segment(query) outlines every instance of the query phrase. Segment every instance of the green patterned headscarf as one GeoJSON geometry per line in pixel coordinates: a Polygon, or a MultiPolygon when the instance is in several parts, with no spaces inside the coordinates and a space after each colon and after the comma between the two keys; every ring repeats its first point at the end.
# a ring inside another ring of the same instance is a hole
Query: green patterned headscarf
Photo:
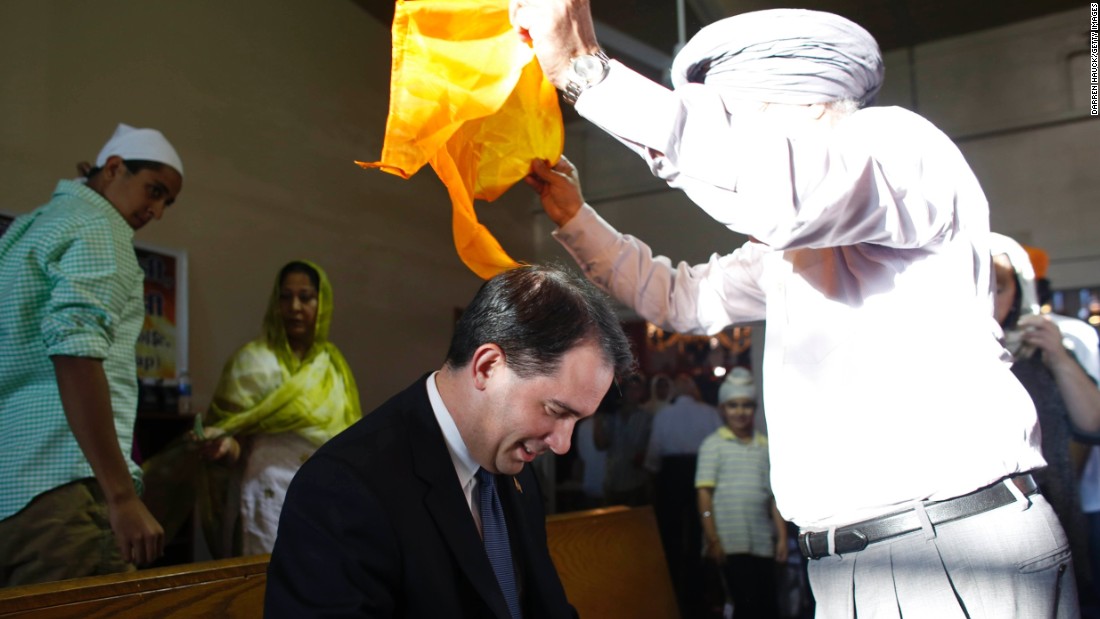
{"type": "Polygon", "coordinates": [[[319,446],[362,417],[354,378],[343,356],[335,345],[328,340],[333,310],[332,288],[325,272],[315,264],[301,260],[296,262],[309,266],[318,275],[318,306],[312,345],[300,360],[293,352],[288,341],[280,308],[281,280],[276,277],[263,322],[263,337],[247,345],[230,360],[224,369],[206,418],[207,425],[221,428],[231,435],[265,433],[295,432],[319,446]]]}

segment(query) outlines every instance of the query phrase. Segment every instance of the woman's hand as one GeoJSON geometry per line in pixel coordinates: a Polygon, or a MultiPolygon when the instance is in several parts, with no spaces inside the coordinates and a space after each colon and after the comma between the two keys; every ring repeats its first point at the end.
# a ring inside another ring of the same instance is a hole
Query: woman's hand
{"type": "Polygon", "coordinates": [[[223,429],[214,427],[205,427],[203,431],[203,436],[199,438],[201,451],[204,458],[211,461],[223,461],[230,466],[239,460],[241,452],[241,445],[234,437],[226,435],[223,429]]]}

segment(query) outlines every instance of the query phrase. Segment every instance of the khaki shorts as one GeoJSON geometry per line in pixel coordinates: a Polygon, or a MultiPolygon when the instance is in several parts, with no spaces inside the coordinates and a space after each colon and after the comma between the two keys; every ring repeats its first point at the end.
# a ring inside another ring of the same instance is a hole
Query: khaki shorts
{"type": "Polygon", "coordinates": [[[87,576],[134,571],[136,566],[122,560],[111,530],[106,503],[98,484],[93,478],[75,481],[38,495],[22,510],[0,522],[0,587],[12,586],[54,581],[87,576]]]}

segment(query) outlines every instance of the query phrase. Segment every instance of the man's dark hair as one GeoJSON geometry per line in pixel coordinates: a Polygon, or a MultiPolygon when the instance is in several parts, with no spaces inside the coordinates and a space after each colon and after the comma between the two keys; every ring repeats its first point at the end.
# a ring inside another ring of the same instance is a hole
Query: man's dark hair
{"type": "Polygon", "coordinates": [[[462,367],[469,363],[476,349],[486,343],[496,344],[504,353],[507,366],[521,377],[544,376],[558,371],[564,353],[585,342],[595,343],[618,376],[633,368],[634,361],[629,342],[606,296],[586,280],[557,265],[525,265],[495,276],[483,284],[456,324],[446,362],[452,368],[462,367]]]}

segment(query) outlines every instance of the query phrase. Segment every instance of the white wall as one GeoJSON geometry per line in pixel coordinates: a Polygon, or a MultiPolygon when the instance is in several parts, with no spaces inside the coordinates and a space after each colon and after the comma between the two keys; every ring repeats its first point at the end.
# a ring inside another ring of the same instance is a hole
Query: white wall
{"type": "Polygon", "coordinates": [[[1095,207],[1100,193],[1100,122],[1088,112],[1088,6],[1083,3],[1079,9],[897,52],[887,55],[887,89],[882,101],[909,107],[926,116],[956,140],[979,178],[989,199],[992,229],[1046,250],[1052,257],[1049,276],[1056,288],[1100,285],[1100,248],[1097,244],[1100,210],[1095,207]]]}
{"type": "MultiPolygon", "coordinates": [[[[190,366],[197,406],[205,406],[225,360],[236,347],[256,336],[275,270],[298,256],[315,260],[329,272],[337,302],[332,334],[355,372],[367,411],[442,361],[449,340],[454,308],[466,304],[481,282],[459,262],[452,244],[450,203],[442,186],[428,167],[410,181],[355,166],[352,161],[379,157],[388,103],[390,31],[351,1],[239,0],[232,1],[142,2],[131,0],[35,0],[31,2],[0,2],[0,183],[5,189],[0,211],[23,213],[47,201],[58,178],[73,177],[76,161],[93,159],[118,122],[161,129],[183,157],[186,175],[180,198],[163,219],[138,233],[138,241],[188,252],[190,269],[190,366]]],[[[525,189],[502,198],[519,206],[485,206],[485,221],[516,259],[533,259],[528,195],[525,189]]]]}

